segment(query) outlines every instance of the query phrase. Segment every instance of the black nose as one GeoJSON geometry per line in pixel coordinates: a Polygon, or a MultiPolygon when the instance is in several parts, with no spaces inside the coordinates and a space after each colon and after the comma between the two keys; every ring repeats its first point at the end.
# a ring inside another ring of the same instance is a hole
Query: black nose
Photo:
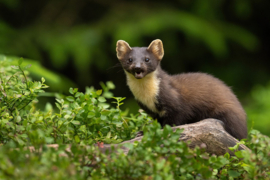
{"type": "Polygon", "coordinates": [[[136,63],[134,68],[136,72],[137,71],[139,70],[139,72],[142,68],[140,63],[136,63]]]}
{"type": "Polygon", "coordinates": [[[140,71],[141,70],[141,66],[135,66],[134,70],[135,68],[135,71],[140,71]]]}

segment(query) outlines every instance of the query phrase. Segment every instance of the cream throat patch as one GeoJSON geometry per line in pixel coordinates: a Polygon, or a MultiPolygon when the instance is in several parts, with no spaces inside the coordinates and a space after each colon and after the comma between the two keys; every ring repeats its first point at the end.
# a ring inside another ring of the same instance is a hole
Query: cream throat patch
{"type": "Polygon", "coordinates": [[[159,88],[160,80],[157,76],[157,70],[155,70],[155,71],[148,74],[143,78],[141,79],[137,79],[131,74],[126,71],[125,71],[127,78],[127,83],[131,91],[135,97],[135,99],[142,103],[144,105],[149,109],[154,112],[160,114],[161,117],[164,113],[165,112],[159,112],[156,108],[155,102],[156,104],[157,102],[157,97],[159,94],[159,88]]]}

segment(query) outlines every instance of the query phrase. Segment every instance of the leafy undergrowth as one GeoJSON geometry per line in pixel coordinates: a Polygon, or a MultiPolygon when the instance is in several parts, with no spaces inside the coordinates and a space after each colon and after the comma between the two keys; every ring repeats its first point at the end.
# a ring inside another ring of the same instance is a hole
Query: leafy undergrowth
{"type": "Polygon", "coordinates": [[[28,76],[27,68],[31,65],[23,67],[20,59],[17,66],[11,66],[8,59],[0,61],[0,168],[0,179],[130,179],[260,179],[269,179],[270,173],[270,139],[255,130],[250,132],[247,145],[251,148],[253,152],[237,151],[237,146],[230,148],[237,155],[231,158],[229,154],[222,156],[206,154],[202,148],[189,149],[186,143],[177,142],[180,134],[180,129],[175,132],[167,125],[162,132],[160,125],[142,112],[135,115],[128,115],[126,111],[122,111],[120,107],[123,102],[124,98],[117,98],[109,91],[115,87],[111,82],[101,83],[102,89],[87,88],[85,93],[79,92],[77,88],[69,88],[70,95],[66,96],[60,94],[56,95],[55,110],[49,102],[43,110],[37,109],[38,98],[47,86],[43,77],[41,81],[33,82],[28,76]],[[133,138],[138,131],[144,129],[144,136],[141,142],[127,145],[130,149],[129,155],[124,155],[123,151],[101,153],[93,143],[116,143],[133,138]],[[48,148],[45,144],[59,144],[59,149],[48,148]],[[31,152],[27,146],[34,146],[39,151],[31,152]],[[68,144],[71,145],[71,153],[65,150],[68,144]]]}

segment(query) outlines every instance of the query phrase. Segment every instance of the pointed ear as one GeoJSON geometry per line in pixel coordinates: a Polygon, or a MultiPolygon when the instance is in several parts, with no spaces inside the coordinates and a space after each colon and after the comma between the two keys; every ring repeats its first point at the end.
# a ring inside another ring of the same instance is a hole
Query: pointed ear
{"type": "Polygon", "coordinates": [[[127,53],[131,51],[132,49],[127,42],[126,42],[122,40],[118,40],[116,46],[117,57],[118,59],[122,59],[125,55],[127,53]]]}
{"type": "Polygon", "coordinates": [[[152,41],[150,45],[148,46],[147,50],[150,50],[160,61],[163,57],[164,53],[163,44],[161,40],[159,39],[155,39],[157,40],[152,41]]]}

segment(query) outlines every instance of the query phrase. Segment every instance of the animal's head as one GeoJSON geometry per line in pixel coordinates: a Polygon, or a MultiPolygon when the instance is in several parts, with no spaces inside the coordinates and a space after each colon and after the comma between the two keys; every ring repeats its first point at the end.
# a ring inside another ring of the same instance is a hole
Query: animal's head
{"type": "Polygon", "coordinates": [[[117,41],[116,50],[117,54],[117,58],[118,58],[122,66],[128,73],[132,74],[135,78],[140,79],[144,77],[148,74],[154,71],[155,71],[163,57],[164,53],[162,41],[158,39],[153,41],[152,41],[150,45],[147,47],[133,47],[131,48],[128,43],[122,40],[117,41]]]}

